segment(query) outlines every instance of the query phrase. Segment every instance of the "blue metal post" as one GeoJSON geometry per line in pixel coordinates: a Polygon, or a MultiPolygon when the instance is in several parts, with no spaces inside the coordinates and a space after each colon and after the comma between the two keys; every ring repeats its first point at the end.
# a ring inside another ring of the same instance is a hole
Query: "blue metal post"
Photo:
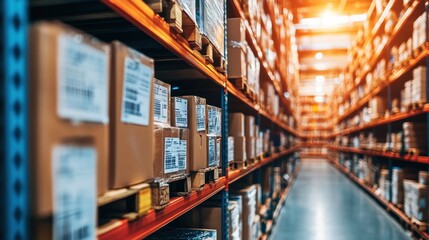
{"type": "Polygon", "coordinates": [[[27,142],[28,133],[27,124],[27,19],[27,0],[5,0],[0,3],[1,20],[0,25],[1,36],[0,53],[1,54],[0,71],[1,78],[0,83],[0,159],[1,163],[0,174],[0,239],[28,239],[28,192],[27,169],[28,171],[27,142]]]}
{"type": "MultiPolygon", "coordinates": [[[[229,217],[228,208],[229,204],[228,181],[228,94],[225,81],[224,89],[223,87],[220,94],[221,96],[222,118],[222,168],[222,172],[226,177],[227,181],[226,182],[225,190],[222,191],[222,217],[221,221],[222,227],[222,240],[229,240],[229,217]]],[[[227,0],[223,0],[224,6],[224,55],[225,59],[228,59],[227,36],[227,0]]],[[[227,64],[226,66],[225,72],[227,72],[227,64]]]]}

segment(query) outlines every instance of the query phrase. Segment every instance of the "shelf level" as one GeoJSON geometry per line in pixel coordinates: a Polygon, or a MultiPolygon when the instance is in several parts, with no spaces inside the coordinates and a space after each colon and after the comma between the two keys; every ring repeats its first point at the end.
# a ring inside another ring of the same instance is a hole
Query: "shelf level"
{"type": "Polygon", "coordinates": [[[184,197],[178,197],[171,200],[169,204],[163,209],[159,211],[151,210],[148,214],[137,220],[132,222],[125,220],[117,221],[114,228],[107,232],[98,235],[98,239],[102,240],[105,239],[143,239],[184,214],[197,206],[211,197],[225,188],[226,178],[224,177],[220,177],[215,184],[207,184],[200,192],[194,191],[188,196],[184,197]]]}
{"type": "Polygon", "coordinates": [[[403,161],[413,162],[425,164],[429,164],[429,157],[427,156],[421,156],[405,155],[401,155],[398,153],[388,152],[384,152],[372,150],[365,150],[357,148],[351,147],[343,147],[330,145],[329,144],[328,149],[336,151],[353,153],[381,157],[395,159],[403,161]]]}
{"type": "Polygon", "coordinates": [[[279,153],[276,153],[270,156],[263,159],[262,160],[262,161],[257,164],[253,165],[250,166],[245,169],[241,169],[230,171],[228,174],[229,183],[232,183],[236,181],[254,171],[259,168],[268,164],[282,157],[295,152],[296,151],[301,147],[299,146],[295,146],[291,148],[283,151],[279,153]]]}

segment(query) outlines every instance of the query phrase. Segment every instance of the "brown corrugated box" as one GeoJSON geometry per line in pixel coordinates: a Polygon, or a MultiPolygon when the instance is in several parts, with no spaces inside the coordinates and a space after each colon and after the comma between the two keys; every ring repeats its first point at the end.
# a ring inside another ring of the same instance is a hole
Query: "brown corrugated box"
{"type": "Polygon", "coordinates": [[[110,175],[110,188],[120,188],[136,184],[154,178],[153,168],[146,167],[153,165],[154,159],[154,138],[153,133],[154,129],[153,120],[153,96],[152,92],[153,78],[153,60],[115,40],[112,44],[113,53],[111,89],[110,114],[111,123],[110,154],[111,158],[110,175]],[[136,124],[124,122],[122,118],[123,112],[125,64],[126,58],[141,64],[148,66],[152,69],[152,78],[149,95],[150,101],[149,121],[147,125],[136,124]]]}
{"type": "Polygon", "coordinates": [[[232,79],[230,78],[242,79],[237,81],[243,81],[247,82],[246,75],[247,77],[247,68],[246,59],[247,55],[246,51],[242,48],[237,47],[235,48],[228,48],[228,78],[232,79]]]}
{"type": "Polygon", "coordinates": [[[170,126],[171,117],[170,114],[171,109],[170,106],[171,90],[171,86],[168,84],[160,80],[156,79],[155,78],[154,87],[154,98],[153,102],[154,108],[154,124],[160,126],[166,127],[170,126]]]}
{"type": "Polygon", "coordinates": [[[188,120],[190,145],[188,149],[189,149],[189,160],[190,164],[189,169],[191,171],[197,171],[208,167],[207,154],[207,127],[206,129],[207,116],[206,99],[195,96],[183,96],[182,98],[188,99],[188,120]],[[199,115],[203,114],[204,116],[199,117],[201,120],[199,124],[197,124],[197,105],[201,105],[199,115]],[[204,122],[201,121],[204,120],[204,122]]]}
{"type": "Polygon", "coordinates": [[[247,160],[246,147],[246,138],[244,137],[234,137],[234,160],[237,161],[242,161],[247,160]]]}
{"type": "Polygon", "coordinates": [[[245,116],[245,136],[248,137],[255,137],[255,117],[253,116],[245,116]]]}
{"type": "Polygon", "coordinates": [[[188,129],[169,127],[165,128],[159,127],[155,127],[155,160],[153,166],[153,170],[156,178],[171,179],[179,177],[183,177],[189,173],[189,152],[188,154],[189,133],[188,129]],[[167,161],[171,161],[176,162],[175,166],[170,165],[169,167],[166,163],[167,161]],[[182,147],[180,150],[178,144],[182,147]],[[183,148],[183,143],[186,145],[183,148]]]}
{"type": "Polygon", "coordinates": [[[187,99],[182,98],[178,97],[171,97],[171,125],[172,127],[176,127],[187,128],[188,126],[188,106],[187,108],[188,103],[187,99]]]}
{"type": "Polygon", "coordinates": [[[243,113],[229,113],[228,116],[228,132],[229,136],[240,137],[244,137],[245,135],[245,117],[243,113]]]}
{"type": "Polygon", "coordinates": [[[105,74],[106,102],[104,103],[108,108],[109,70],[110,49],[108,45],[65,25],[59,23],[44,22],[33,25],[30,29],[30,70],[29,79],[30,119],[30,155],[32,159],[30,163],[32,211],[36,216],[47,216],[52,214],[53,200],[52,156],[54,147],[62,145],[73,146],[88,146],[96,149],[97,159],[97,194],[104,194],[108,189],[108,116],[106,108],[103,123],[84,121],[80,122],[60,117],[58,98],[60,68],[59,51],[60,37],[69,35],[69,39],[79,37],[83,42],[76,43],[89,47],[105,57],[105,66],[99,66],[103,69],[97,73],[91,72],[96,75],[105,74]]]}
{"type": "Polygon", "coordinates": [[[227,34],[228,46],[229,48],[231,43],[241,43],[246,42],[246,34],[245,27],[243,19],[239,18],[228,18],[227,21],[227,34]]]}

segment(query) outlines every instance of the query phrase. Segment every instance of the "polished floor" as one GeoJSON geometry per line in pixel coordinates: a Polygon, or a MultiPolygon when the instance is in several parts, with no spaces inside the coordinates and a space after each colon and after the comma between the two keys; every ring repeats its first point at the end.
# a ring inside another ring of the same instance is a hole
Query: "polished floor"
{"type": "Polygon", "coordinates": [[[322,160],[303,161],[300,172],[288,197],[277,222],[269,239],[278,240],[288,239],[295,240],[403,240],[410,239],[405,231],[388,215],[380,207],[377,203],[342,174],[327,162],[322,160]]]}

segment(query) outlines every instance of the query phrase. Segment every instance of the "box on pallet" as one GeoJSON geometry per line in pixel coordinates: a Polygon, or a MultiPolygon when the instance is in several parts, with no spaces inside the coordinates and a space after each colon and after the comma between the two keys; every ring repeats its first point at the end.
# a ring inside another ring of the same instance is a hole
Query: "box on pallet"
{"type": "Polygon", "coordinates": [[[247,67],[246,63],[247,55],[247,47],[244,22],[241,18],[229,18],[227,27],[228,47],[228,77],[233,79],[238,78],[244,79],[247,78],[247,67]]]}
{"type": "Polygon", "coordinates": [[[254,137],[245,137],[246,139],[246,153],[247,159],[254,159],[256,156],[256,148],[255,150],[256,144],[256,138],[254,137]]]}
{"type": "Polygon", "coordinates": [[[407,215],[419,221],[426,222],[428,221],[428,186],[424,185],[412,180],[404,180],[405,199],[404,210],[407,215]]]}
{"type": "Polygon", "coordinates": [[[241,215],[242,221],[242,239],[249,239],[253,236],[252,232],[253,222],[255,217],[256,211],[256,187],[252,185],[244,189],[238,190],[231,190],[232,193],[238,194],[242,196],[242,217],[241,215]]]}
{"type": "Polygon", "coordinates": [[[247,155],[247,151],[246,138],[244,137],[234,137],[234,161],[244,161],[248,159],[247,155]]]}
{"type": "Polygon", "coordinates": [[[182,178],[186,176],[189,172],[189,154],[188,150],[189,142],[189,133],[188,129],[184,129],[172,127],[156,127],[154,137],[155,135],[155,161],[153,165],[154,173],[156,178],[166,179],[164,180],[182,178]]]}
{"type": "MultiPolygon", "coordinates": [[[[96,229],[96,206],[97,194],[104,194],[108,189],[108,168],[109,156],[108,152],[109,94],[110,49],[108,44],[103,43],[68,26],[55,22],[41,22],[30,26],[30,44],[29,48],[30,56],[29,72],[30,82],[29,100],[30,106],[30,150],[32,158],[30,170],[32,195],[32,214],[37,217],[47,217],[53,215],[54,225],[68,213],[74,214],[78,212],[64,212],[71,206],[85,217],[89,228],[96,229]],[[79,197],[66,203],[62,197],[65,193],[79,197]],[[68,175],[60,170],[67,168],[68,175]],[[56,210],[53,214],[54,205],[56,210]]],[[[153,74],[150,60],[146,59],[149,66],[146,82],[150,86],[153,74]]],[[[91,236],[95,239],[95,232],[91,230],[91,236]]],[[[74,221],[75,217],[69,217],[70,221],[74,221]]]]}
{"type": "Polygon", "coordinates": [[[112,48],[113,52],[112,69],[110,117],[111,121],[111,129],[110,147],[111,155],[110,188],[119,188],[133,185],[154,178],[153,168],[147,167],[153,165],[154,161],[154,155],[153,114],[154,110],[153,103],[154,99],[153,88],[153,60],[133,50],[118,42],[112,42],[112,48]]]}
{"type": "Polygon", "coordinates": [[[207,114],[206,99],[200,97],[194,96],[184,96],[181,98],[188,99],[188,115],[189,137],[190,141],[189,148],[189,159],[190,165],[189,171],[197,171],[208,167],[207,154],[207,126],[206,128],[207,114]]]}
{"type": "Polygon", "coordinates": [[[221,56],[225,56],[224,51],[224,14],[226,9],[224,9],[224,0],[196,0],[196,6],[197,12],[196,14],[197,24],[201,32],[210,42],[220,54],[221,56]]]}
{"type": "Polygon", "coordinates": [[[243,113],[229,113],[228,116],[228,132],[229,136],[240,137],[244,137],[245,135],[245,117],[243,113]]]}

